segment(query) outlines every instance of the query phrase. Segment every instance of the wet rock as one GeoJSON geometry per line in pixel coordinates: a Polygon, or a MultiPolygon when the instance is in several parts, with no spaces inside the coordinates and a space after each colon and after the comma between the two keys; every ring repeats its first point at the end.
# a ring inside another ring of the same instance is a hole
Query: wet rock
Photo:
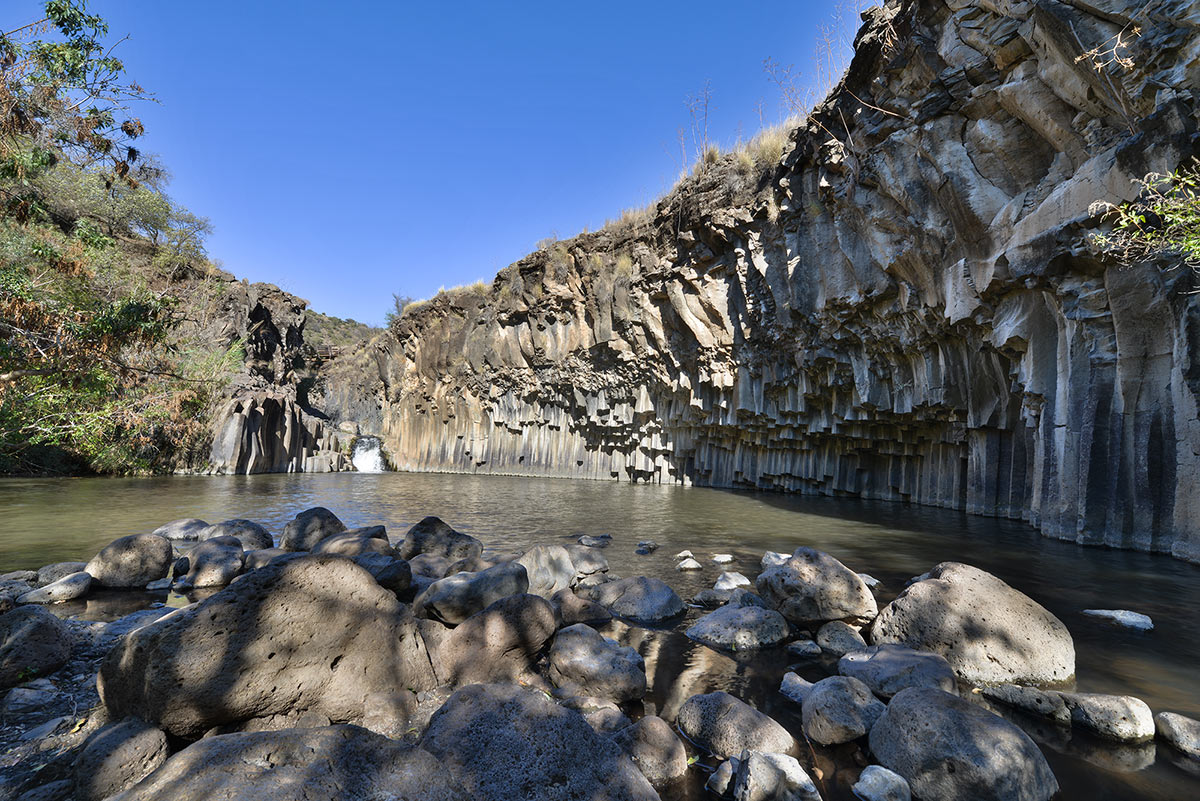
{"type": "Polygon", "coordinates": [[[700,570],[703,566],[696,560],[692,558],[687,558],[676,565],[676,569],[681,571],[700,570]]]}
{"type": "Polygon", "coordinates": [[[162,730],[133,717],[103,727],[90,736],[74,764],[76,791],[80,801],[101,801],[137,783],[150,774],[167,760],[169,751],[166,735],[162,730]]]}
{"type": "Polygon", "coordinates": [[[450,562],[482,556],[483,544],[474,537],[457,531],[436,516],[427,516],[410,528],[396,553],[399,557],[411,561],[414,556],[423,555],[447,558],[450,562]]]}
{"type": "Polygon", "coordinates": [[[36,586],[43,587],[65,577],[85,570],[87,563],[78,561],[68,561],[55,563],[42,567],[37,571],[36,586]]]}
{"type": "Polygon", "coordinates": [[[62,666],[70,656],[72,637],[65,625],[55,616],[40,606],[25,605],[4,613],[0,617],[0,691],[34,678],[48,675],[62,666]]]}
{"type": "Polygon", "coordinates": [[[800,547],[783,563],[769,567],[758,576],[756,583],[757,592],[768,604],[777,609],[791,622],[801,624],[808,622],[840,620],[863,621],[872,619],[877,613],[876,601],[858,575],[828,554],[806,547],[800,547]]]}
{"type": "Polygon", "coordinates": [[[727,605],[702,617],[685,632],[687,637],[714,648],[736,651],[754,650],[778,645],[787,639],[789,632],[787,621],[776,611],[753,606],[738,607],[727,605]]]}
{"type": "Polygon", "coordinates": [[[821,801],[821,797],[814,783],[795,758],[787,754],[747,750],[741,754],[733,781],[733,798],[737,801],[821,801]]]}
{"type": "Polygon", "coordinates": [[[857,573],[858,576],[869,589],[873,590],[882,585],[881,582],[877,579],[869,574],[865,573],[857,573]]]}
{"type": "Polygon", "coordinates": [[[1019,728],[1000,717],[953,695],[927,688],[908,688],[895,695],[869,733],[870,749],[882,765],[906,779],[914,796],[923,799],[956,799],[969,798],[979,801],[1048,801],[1058,790],[1058,783],[1037,746],[1019,728]]]}
{"type": "Polygon", "coordinates": [[[726,553],[720,553],[712,555],[711,560],[712,561],[718,564],[728,564],[734,561],[733,555],[726,553]]]}
{"type": "Polygon", "coordinates": [[[871,630],[874,643],[897,643],[943,655],[960,677],[976,684],[1022,683],[1037,684],[1067,681],[1074,675],[1075,659],[1073,640],[1063,624],[1040,605],[992,575],[967,565],[947,561],[934,568],[925,579],[911,585],[880,613],[871,630]]]}
{"type": "Polygon", "coordinates": [[[810,739],[823,745],[833,745],[852,741],[867,734],[885,709],[884,704],[874,697],[867,685],[857,679],[845,676],[833,676],[815,683],[807,692],[803,701],[802,717],[804,732],[810,739]]]}
{"type": "Polygon", "coordinates": [[[816,635],[816,642],[823,649],[837,656],[862,650],[866,648],[866,643],[858,630],[841,621],[832,621],[821,626],[816,635]]]}
{"type": "Polygon", "coordinates": [[[1175,713],[1167,712],[1160,712],[1154,715],[1155,726],[1158,736],[1180,752],[1194,759],[1200,759],[1200,721],[1195,720],[1175,713]]]}
{"type": "Polygon", "coordinates": [[[592,801],[658,801],[657,793],[618,745],[596,733],[577,713],[557,705],[541,693],[509,685],[475,685],[458,690],[434,716],[421,741],[421,748],[440,759],[448,773],[457,779],[471,798],[483,801],[559,801],[563,799],[588,799],[592,801]]]}
{"type": "Polygon", "coordinates": [[[408,562],[385,554],[368,553],[354,558],[355,562],[371,573],[379,585],[399,596],[405,595],[410,589],[412,582],[412,572],[408,562]]]}
{"type": "Polygon", "coordinates": [[[712,588],[699,591],[691,600],[691,604],[705,608],[714,609],[723,606],[728,602],[732,592],[731,590],[717,590],[712,588]]]}
{"type": "Polygon", "coordinates": [[[1127,610],[1093,609],[1084,609],[1081,613],[1086,616],[1098,618],[1121,627],[1142,631],[1148,631],[1153,630],[1154,626],[1152,619],[1148,616],[1127,610]]]}
{"type": "Polygon", "coordinates": [[[273,539],[267,529],[259,524],[245,519],[230,519],[206,527],[199,532],[198,538],[201,542],[219,537],[227,536],[236,538],[241,544],[245,551],[269,549],[274,547],[273,539]]]}
{"type": "Polygon", "coordinates": [[[72,600],[86,595],[92,585],[92,578],[88,573],[80,571],[64,577],[17,597],[17,602],[23,604],[49,604],[72,600]]]}
{"type": "Polygon", "coordinates": [[[856,796],[864,801],[911,801],[911,792],[907,782],[903,777],[879,765],[868,765],[861,773],[857,781],[852,787],[852,791],[856,796]]]}
{"type": "Polygon", "coordinates": [[[603,606],[616,616],[643,623],[659,623],[680,615],[684,610],[684,604],[675,591],[659,579],[643,577],[635,577],[607,582],[580,593],[603,606]]]}
{"type": "Polygon", "coordinates": [[[804,679],[796,673],[790,671],[783,676],[779,692],[792,701],[798,704],[803,704],[815,684],[804,679]]]}
{"type": "Polygon", "coordinates": [[[149,592],[159,592],[165,590],[170,589],[173,584],[173,580],[169,577],[150,582],[145,586],[145,590],[149,592]]]}
{"type": "Polygon", "coordinates": [[[578,544],[586,547],[599,548],[607,548],[612,539],[611,535],[605,534],[596,536],[588,535],[580,536],[577,540],[578,544]]]}
{"type": "Polygon", "coordinates": [[[1062,692],[1058,694],[1070,712],[1072,725],[1089,731],[1103,738],[1124,742],[1142,742],[1152,739],[1155,733],[1155,723],[1153,714],[1148,706],[1141,700],[1130,696],[1118,696],[1094,693],[1072,693],[1062,692]]]}
{"type": "Polygon", "coordinates": [[[165,538],[154,534],[141,534],[119,538],[103,548],[85,567],[85,572],[91,575],[95,585],[112,588],[142,588],[148,583],[167,576],[174,557],[171,542],[165,538]]]}
{"type": "Polygon", "coordinates": [[[524,565],[519,562],[508,562],[477,573],[459,573],[435,581],[413,601],[413,611],[417,616],[435,619],[448,625],[457,625],[500,599],[513,595],[525,593],[529,585],[524,565]]]}
{"type": "Polygon", "coordinates": [[[728,601],[728,605],[732,606],[745,607],[751,606],[765,609],[769,608],[763,599],[744,587],[740,587],[730,592],[728,601]]]}
{"type": "Polygon", "coordinates": [[[410,748],[356,726],[334,726],[209,736],[180,751],[146,779],[110,801],[211,801],[215,799],[254,799],[258,801],[294,801],[298,798],[374,801],[381,799],[419,799],[423,801],[466,801],[472,797],[458,787],[438,760],[423,750],[410,748]]]}
{"type": "Polygon", "coordinates": [[[790,734],[777,722],[735,697],[723,691],[691,696],[680,708],[676,718],[676,724],[682,733],[699,747],[720,758],[739,755],[746,749],[783,753],[792,751],[796,744],[790,734]]]}
{"type": "Polygon", "coordinates": [[[537,545],[525,552],[516,562],[524,567],[528,577],[528,592],[549,599],[557,592],[569,588],[576,574],[576,569],[568,551],[562,545],[537,545]]]}
{"type": "Polygon", "coordinates": [[[686,774],[688,767],[687,753],[682,742],[671,727],[661,718],[649,714],[636,723],[614,734],[611,739],[629,754],[640,771],[654,787],[660,788],[677,780],[686,774]]]}
{"type": "Polygon", "coordinates": [[[694,559],[694,555],[690,550],[686,550],[686,549],[675,554],[673,558],[678,561],[690,559],[694,559]]]}
{"type": "Polygon", "coordinates": [[[452,630],[443,630],[435,636],[433,627],[441,627],[434,622],[422,627],[422,634],[429,645],[434,668],[441,683],[456,686],[479,682],[540,682],[534,665],[555,633],[557,625],[552,604],[538,596],[523,594],[504,598],[469,618],[452,630]]]}
{"type": "Polygon", "coordinates": [[[764,572],[769,568],[784,564],[787,560],[791,558],[791,554],[769,551],[764,553],[760,560],[760,572],[764,572]]]}
{"type": "Polygon", "coordinates": [[[241,542],[235,537],[228,536],[208,539],[198,544],[189,554],[190,564],[184,583],[194,587],[219,587],[227,585],[242,572],[244,565],[244,553],[241,542]]]}
{"type": "Polygon", "coordinates": [[[751,586],[751,582],[747,577],[740,573],[727,571],[722,573],[714,584],[713,590],[727,590],[731,591],[741,587],[751,586]]]}
{"type": "Polygon", "coordinates": [[[620,703],[641,698],[647,689],[643,658],[632,648],[624,647],[612,640],[605,638],[585,624],[576,624],[563,629],[557,633],[549,653],[548,675],[554,685],[571,693],[608,699],[620,703]]]}
{"type": "Polygon", "coordinates": [[[556,608],[561,618],[562,625],[569,626],[579,623],[600,624],[611,620],[611,615],[608,610],[596,603],[580,597],[569,589],[560,591],[552,595],[551,602],[556,608]]]}
{"type": "MultiPolygon", "coordinates": [[[[250,551],[246,551],[244,555],[244,570],[249,571],[259,569],[282,557],[290,556],[292,552],[287,551],[277,548],[266,548],[250,551]]],[[[187,571],[182,572],[185,576],[187,571]]]]}
{"type": "Polygon", "coordinates": [[[362,727],[379,735],[394,739],[400,739],[410,727],[410,722],[417,712],[418,700],[415,693],[405,688],[390,692],[385,691],[371,694],[365,700],[362,727]]]}
{"type": "Polygon", "coordinates": [[[648,540],[637,542],[635,553],[639,555],[648,555],[656,551],[659,547],[658,543],[648,540]]]}
{"type": "Polygon", "coordinates": [[[201,532],[210,526],[206,521],[194,518],[186,518],[165,523],[154,530],[151,534],[175,541],[197,541],[201,532]]]}
{"type": "Polygon", "coordinates": [[[443,578],[448,574],[453,563],[449,558],[430,554],[419,554],[407,560],[414,575],[426,576],[435,579],[443,578]]]}
{"type": "Polygon", "coordinates": [[[395,551],[388,540],[385,527],[381,526],[368,527],[352,529],[326,537],[314,546],[313,553],[325,553],[344,556],[352,558],[371,553],[394,556],[395,551]]]}
{"type": "Polygon", "coordinates": [[[789,655],[799,658],[806,659],[821,656],[823,653],[821,646],[811,639],[802,639],[788,644],[786,649],[789,655]]]}
{"type": "Polygon", "coordinates": [[[437,684],[412,612],[354,562],[340,557],[309,555],[278,561],[249,574],[209,598],[128,634],[103,660],[97,684],[101,699],[115,718],[134,716],[157,724],[172,735],[193,739],[215,726],[296,710],[311,710],[337,722],[360,719],[367,695],[401,686],[421,691],[437,684]]]}
{"type": "Polygon", "coordinates": [[[1046,692],[1035,688],[1009,684],[993,686],[980,688],[980,692],[987,698],[1037,716],[1047,718],[1061,724],[1067,725],[1071,724],[1071,712],[1058,692],[1046,692]]]}
{"type": "Polygon", "coordinates": [[[929,687],[957,695],[957,682],[953,671],[947,661],[938,654],[919,651],[898,644],[884,644],[871,646],[859,651],[848,653],[841,657],[838,663],[838,672],[842,675],[859,679],[877,696],[888,698],[909,687],[929,687]]]}
{"type": "Polygon", "coordinates": [[[322,539],[346,531],[346,525],[331,511],[323,507],[315,507],[299,512],[293,520],[287,523],[281,535],[278,547],[286,551],[311,551],[322,539]]]}
{"type": "Polygon", "coordinates": [[[711,775],[705,785],[705,789],[717,796],[724,797],[731,793],[735,774],[740,760],[734,757],[723,761],[711,775]]]}

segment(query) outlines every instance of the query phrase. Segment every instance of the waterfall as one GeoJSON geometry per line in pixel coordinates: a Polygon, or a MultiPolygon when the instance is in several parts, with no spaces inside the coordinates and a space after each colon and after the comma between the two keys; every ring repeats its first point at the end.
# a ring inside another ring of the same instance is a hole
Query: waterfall
{"type": "Polygon", "coordinates": [[[379,473],[386,472],[388,468],[382,452],[379,437],[363,436],[357,439],[354,446],[351,460],[354,467],[359,473],[379,473]]]}

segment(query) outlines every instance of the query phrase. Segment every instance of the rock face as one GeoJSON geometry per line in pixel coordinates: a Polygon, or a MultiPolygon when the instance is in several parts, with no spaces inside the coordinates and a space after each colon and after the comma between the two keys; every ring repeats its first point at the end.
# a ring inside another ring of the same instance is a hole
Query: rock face
{"type": "Polygon", "coordinates": [[[0,691],[36,677],[44,676],[55,671],[67,661],[71,652],[71,635],[67,628],[58,618],[39,606],[23,606],[0,615],[0,691]]]}
{"type": "Polygon", "coordinates": [[[489,286],[439,294],[324,379],[321,402],[332,420],[376,429],[400,469],[555,476],[757,488],[904,501],[1028,521],[1050,537],[1200,558],[1200,497],[1183,477],[1197,474],[1200,446],[1192,333],[1200,314],[1189,271],[1119,265],[1088,242],[1102,223],[1091,204],[1132,198],[1144,173],[1174,169],[1191,155],[1199,81],[1189,3],[1088,2],[891,2],[869,14],[846,79],[779,150],[751,149],[751,163],[729,154],[706,166],[637,218],[545,247],[501,271],[489,286]],[[1133,66],[1095,68],[1085,53],[1135,25],[1141,31],[1128,50],[1133,66]]]}
{"type": "Polygon", "coordinates": [[[277,714],[311,710],[337,722],[361,720],[367,695],[399,686],[421,691],[437,685],[422,638],[410,611],[352,560],[331,556],[303,556],[267,565],[205,600],[128,634],[104,659],[97,684],[101,699],[115,717],[135,716],[158,725],[172,735],[195,739],[211,727],[277,714]]]}
{"type": "Polygon", "coordinates": [[[1073,640],[1063,624],[1040,605],[994,576],[965,564],[946,562],[935,567],[924,580],[911,585],[881,612],[871,628],[873,643],[898,643],[916,649],[942,654],[961,678],[980,684],[1022,683],[1037,684],[1068,681],[1074,675],[1075,659],[1073,640]]]}
{"type": "Polygon", "coordinates": [[[980,801],[1048,801],[1058,790],[1058,784],[1039,748],[1016,726],[960,698],[933,689],[909,688],[896,695],[870,731],[870,748],[881,764],[907,780],[915,797],[932,800],[971,798],[980,801]]]}
{"type": "Polygon", "coordinates": [[[486,801],[509,801],[517,797],[529,801],[570,801],[577,798],[595,801],[658,801],[659,796],[618,745],[598,735],[578,713],[555,704],[540,692],[509,685],[468,686],[456,692],[434,716],[420,743],[421,748],[439,758],[451,776],[458,780],[471,798],[486,801]]]}
{"type": "Polygon", "coordinates": [[[84,572],[89,574],[97,585],[112,588],[141,588],[150,582],[166,577],[174,558],[170,541],[163,537],[152,534],[123,536],[103,548],[85,567],[84,572]]]}
{"type": "Polygon", "coordinates": [[[789,559],[762,572],[755,581],[758,594],[770,605],[780,611],[788,620],[800,624],[818,621],[850,620],[860,622],[872,619],[878,611],[874,598],[860,577],[840,562],[827,554],[807,547],[797,549],[789,559]]]}
{"type": "Polygon", "coordinates": [[[794,749],[796,744],[791,735],[777,722],[735,697],[723,691],[691,696],[680,708],[676,720],[677,727],[693,742],[715,756],[723,758],[739,755],[747,749],[779,753],[785,753],[794,749]]]}

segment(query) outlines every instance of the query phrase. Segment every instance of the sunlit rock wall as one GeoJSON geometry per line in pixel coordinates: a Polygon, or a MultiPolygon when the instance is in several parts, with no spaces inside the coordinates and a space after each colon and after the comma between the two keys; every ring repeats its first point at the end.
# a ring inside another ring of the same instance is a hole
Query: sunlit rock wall
{"type": "Polygon", "coordinates": [[[397,328],[329,371],[323,388],[326,412],[379,433],[400,469],[675,482],[897,500],[1027,520],[1051,537],[1200,557],[1200,501],[1197,481],[1200,314],[1190,271],[1163,264],[1120,266],[1089,245],[1088,234],[1103,222],[1088,209],[1098,200],[1121,201],[1136,195],[1135,178],[1180,166],[1196,151],[1200,8],[1190,1],[895,2],[870,13],[847,78],[766,172],[735,156],[724,157],[659,201],[651,216],[551,246],[502,271],[487,290],[451,292],[405,314],[397,328]],[[1123,30],[1133,65],[1115,63],[1103,52],[1123,30]]]}

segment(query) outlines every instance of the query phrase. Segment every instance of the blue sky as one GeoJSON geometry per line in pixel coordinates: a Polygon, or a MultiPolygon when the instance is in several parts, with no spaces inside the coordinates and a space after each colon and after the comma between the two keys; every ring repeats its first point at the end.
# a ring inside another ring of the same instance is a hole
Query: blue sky
{"type": "Polygon", "coordinates": [[[768,56],[814,77],[817,25],[829,22],[833,3],[814,0],[742,2],[458,3],[247,1],[91,0],[90,6],[109,20],[113,36],[132,36],[117,50],[133,76],[162,101],[136,109],[148,129],[143,148],[160,154],[174,175],[170,193],[191,210],[213,220],[209,254],[237,276],[274,283],[306,299],[320,312],[380,324],[395,292],[426,298],[442,287],[488,279],[550,235],[565,238],[663,194],[680,172],[677,130],[690,125],[685,98],[711,84],[710,137],[726,146],[760,128],[760,103],[767,123],[779,120],[783,101],[762,68],[768,56]]]}

